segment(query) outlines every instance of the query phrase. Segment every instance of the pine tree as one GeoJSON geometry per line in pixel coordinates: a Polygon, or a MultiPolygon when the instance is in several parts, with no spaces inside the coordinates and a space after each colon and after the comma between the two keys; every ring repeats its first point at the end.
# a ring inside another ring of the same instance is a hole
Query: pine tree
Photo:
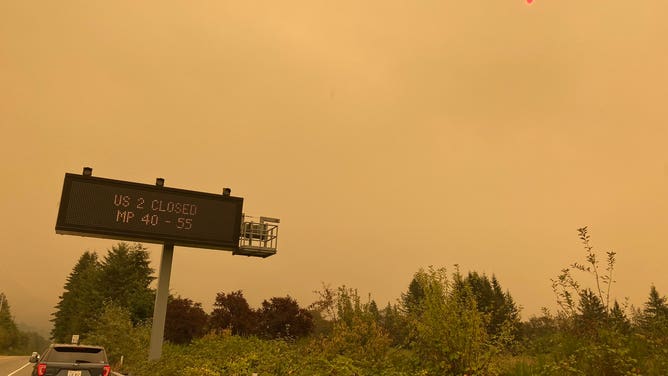
{"type": "Polygon", "coordinates": [[[100,292],[105,301],[112,301],[119,306],[127,308],[131,313],[132,322],[136,324],[150,319],[153,313],[154,297],[154,292],[150,287],[151,282],[155,279],[152,275],[154,271],[150,266],[148,251],[140,244],[130,245],[126,243],[119,243],[110,250],[101,263],[98,281],[100,292]]]}
{"type": "Polygon", "coordinates": [[[492,276],[491,281],[485,274],[480,275],[476,272],[470,272],[463,282],[469,286],[474,294],[478,311],[488,316],[488,321],[486,325],[488,334],[494,336],[498,335],[506,328],[510,327],[513,336],[518,334],[520,325],[519,310],[515,304],[513,299],[509,292],[504,292],[496,276],[492,276]]]}
{"type": "Polygon", "coordinates": [[[639,312],[638,323],[639,324],[638,331],[641,336],[644,337],[645,350],[648,355],[647,358],[653,358],[657,363],[656,367],[663,372],[655,374],[665,374],[665,370],[668,369],[668,359],[667,355],[668,351],[668,305],[666,296],[661,296],[654,285],[652,285],[648,299],[644,305],[644,308],[639,312]]]}
{"type": "Polygon", "coordinates": [[[629,333],[631,329],[631,323],[624,311],[617,300],[615,300],[609,314],[609,321],[612,329],[625,334],[629,333]]]}
{"type": "Polygon", "coordinates": [[[50,337],[55,341],[60,342],[69,341],[72,334],[86,334],[90,329],[91,316],[102,309],[102,300],[98,288],[98,275],[100,268],[96,253],[87,251],[79,259],[66,281],[64,289],[51,320],[54,324],[50,337]]]}
{"type": "Polygon", "coordinates": [[[640,323],[644,328],[649,329],[665,326],[668,322],[668,306],[667,299],[664,295],[662,298],[654,285],[651,285],[649,297],[640,316],[640,323]]]}
{"type": "Polygon", "coordinates": [[[0,353],[8,353],[16,349],[20,341],[20,334],[12,316],[9,303],[4,293],[0,293],[0,353]]]}
{"type": "Polygon", "coordinates": [[[149,286],[153,279],[153,271],[150,267],[148,253],[142,245],[138,244],[131,246],[125,243],[119,243],[110,250],[101,263],[98,259],[98,255],[94,252],[86,251],[80,258],[67,279],[64,289],[51,320],[54,324],[51,334],[52,340],[60,342],[68,342],[72,334],[80,334],[82,339],[89,333],[102,312],[105,303],[111,302],[130,311],[133,324],[137,324],[150,318],[152,314],[154,295],[149,286]]]}
{"type": "Polygon", "coordinates": [[[579,333],[592,334],[596,333],[597,329],[604,325],[608,316],[604,305],[597,294],[590,289],[586,289],[581,292],[578,310],[578,314],[575,318],[576,328],[578,329],[579,333]]]}
{"type": "Polygon", "coordinates": [[[409,337],[409,329],[407,323],[407,317],[402,312],[398,305],[393,305],[388,302],[387,306],[380,312],[380,322],[382,327],[388,334],[392,341],[392,345],[395,346],[401,347],[406,345],[409,337]]]}
{"type": "Polygon", "coordinates": [[[409,285],[408,291],[402,295],[401,301],[404,312],[409,313],[417,313],[419,310],[424,299],[425,299],[426,293],[423,287],[418,279],[419,275],[417,273],[411,281],[409,285]]]}
{"type": "Polygon", "coordinates": [[[649,299],[645,304],[644,312],[647,317],[651,318],[655,318],[668,317],[668,306],[666,297],[661,297],[659,293],[654,285],[652,285],[650,291],[649,299]]]}

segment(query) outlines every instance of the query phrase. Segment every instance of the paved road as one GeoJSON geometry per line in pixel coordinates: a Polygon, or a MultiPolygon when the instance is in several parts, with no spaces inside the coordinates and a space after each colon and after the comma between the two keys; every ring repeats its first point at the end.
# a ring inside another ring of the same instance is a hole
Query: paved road
{"type": "Polygon", "coordinates": [[[0,376],[30,376],[32,369],[32,364],[28,363],[28,356],[0,356],[0,376]]]}

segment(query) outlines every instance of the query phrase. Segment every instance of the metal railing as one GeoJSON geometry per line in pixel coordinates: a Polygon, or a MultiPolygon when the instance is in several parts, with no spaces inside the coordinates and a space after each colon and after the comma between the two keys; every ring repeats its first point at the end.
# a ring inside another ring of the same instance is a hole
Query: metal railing
{"type": "Polygon", "coordinates": [[[279,220],[275,218],[262,217],[256,222],[254,217],[244,215],[242,222],[239,244],[239,248],[233,253],[239,255],[262,257],[267,257],[276,253],[277,248],[278,226],[279,220]]]}

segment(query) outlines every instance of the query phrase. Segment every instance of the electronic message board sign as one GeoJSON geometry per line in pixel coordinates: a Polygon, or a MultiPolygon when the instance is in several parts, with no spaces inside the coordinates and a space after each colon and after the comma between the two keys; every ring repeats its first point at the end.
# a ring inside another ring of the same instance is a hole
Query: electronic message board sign
{"type": "Polygon", "coordinates": [[[235,251],[238,247],[241,228],[243,198],[117,180],[67,173],[65,177],[56,226],[56,233],[99,237],[135,241],[235,251]]]}

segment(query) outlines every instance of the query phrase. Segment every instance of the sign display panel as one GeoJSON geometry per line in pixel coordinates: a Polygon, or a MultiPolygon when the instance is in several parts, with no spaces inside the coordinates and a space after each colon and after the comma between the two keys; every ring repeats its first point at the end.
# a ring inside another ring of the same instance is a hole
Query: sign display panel
{"type": "Polygon", "coordinates": [[[69,234],[126,240],[228,250],[232,251],[238,248],[242,216],[243,198],[130,182],[66,173],[56,226],[56,234],[69,234]]]}

